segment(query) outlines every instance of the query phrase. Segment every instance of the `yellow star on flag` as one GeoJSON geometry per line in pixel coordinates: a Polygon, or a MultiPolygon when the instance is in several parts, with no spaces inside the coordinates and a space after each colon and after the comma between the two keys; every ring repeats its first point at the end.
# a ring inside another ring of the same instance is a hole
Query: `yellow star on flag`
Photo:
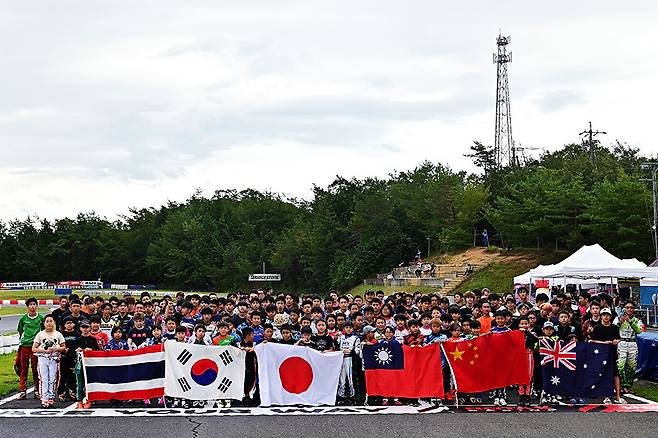
{"type": "Polygon", "coordinates": [[[463,360],[462,355],[463,355],[465,351],[461,351],[456,347],[454,351],[449,353],[453,355],[453,360],[457,360],[458,359],[463,360]]]}

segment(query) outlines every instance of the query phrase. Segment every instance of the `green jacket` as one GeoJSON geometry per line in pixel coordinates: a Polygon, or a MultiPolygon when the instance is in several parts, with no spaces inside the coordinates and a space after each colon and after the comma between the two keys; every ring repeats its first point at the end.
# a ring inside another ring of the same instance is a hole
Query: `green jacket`
{"type": "Polygon", "coordinates": [[[32,319],[28,314],[24,314],[19,320],[17,330],[20,337],[20,346],[27,347],[32,347],[33,342],[38,332],[44,328],[44,315],[38,314],[32,319]]]}

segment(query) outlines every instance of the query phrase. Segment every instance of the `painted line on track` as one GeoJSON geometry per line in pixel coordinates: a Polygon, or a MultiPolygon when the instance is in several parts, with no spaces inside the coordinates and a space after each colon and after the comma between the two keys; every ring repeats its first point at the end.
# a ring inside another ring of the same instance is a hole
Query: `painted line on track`
{"type": "MultiPolygon", "coordinates": [[[[20,392],[14,394],[1,400],[0,401],[0,406],[1,406],[10,402],[18,399],[20,395],[20,392]]],[[[30,394],[30,393],[34,392],[35,387],[31,387],[26,390],[26,394],[30,394]]]]}

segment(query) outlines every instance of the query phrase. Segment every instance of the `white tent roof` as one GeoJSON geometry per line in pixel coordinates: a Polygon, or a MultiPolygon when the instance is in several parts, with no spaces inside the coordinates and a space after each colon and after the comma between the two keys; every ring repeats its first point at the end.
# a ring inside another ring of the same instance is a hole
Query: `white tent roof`
{"type": "Polygon", "coordinates": [[[559,278],[569,284],[592,283],[591,279],[609,280],[611,278],[658,278],[658,268],[646,267],[646,265],[636,259],[620,259],[609,253],[598,244],[584,246],[562,261],[553,265],[541,265],[519,276],[515,277],[514,282],[525,284],[530,283],[530,279],[559,278]]]}

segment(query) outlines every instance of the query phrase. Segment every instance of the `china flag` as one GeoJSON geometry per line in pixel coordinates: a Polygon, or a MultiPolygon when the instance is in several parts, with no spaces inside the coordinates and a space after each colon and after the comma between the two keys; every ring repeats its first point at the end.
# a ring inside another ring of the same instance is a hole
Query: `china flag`
{"type": "Polygon", "coordinates": [[[528,356],[525,349],[525,337],[523,332],[517,330],[508,332],[484,335],[473,339],[454,342],[446,342],[442,344],[453,371],[458,392],[476,393],[517,384],[526,384],[530,379],[530,365],[528,356]]]}

